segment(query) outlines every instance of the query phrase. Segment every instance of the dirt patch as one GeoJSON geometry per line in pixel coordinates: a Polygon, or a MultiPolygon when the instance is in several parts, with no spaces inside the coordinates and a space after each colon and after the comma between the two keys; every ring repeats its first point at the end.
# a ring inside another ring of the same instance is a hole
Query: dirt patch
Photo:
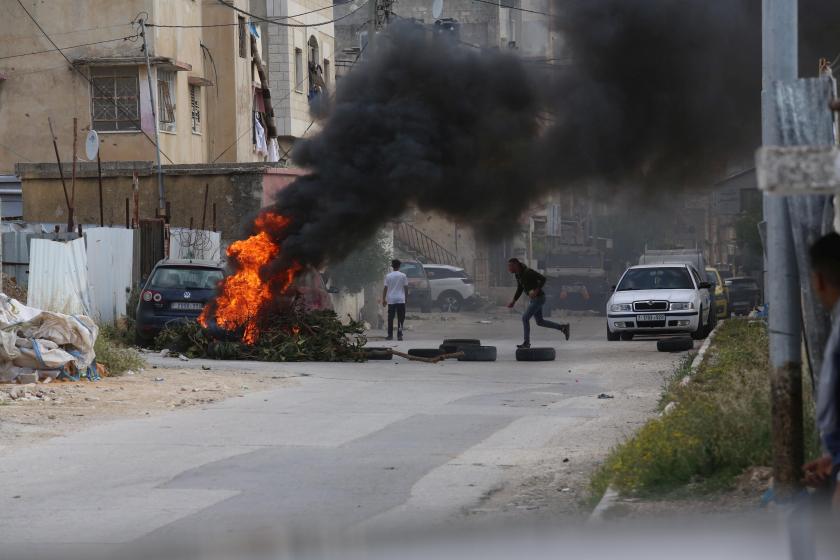
{"type": "Polygon", "coordinates": [[[0,451],[7,451],[33,444],[96,424],[115,419],[146,416],[167,411],[200,406],[207,406],[226,399],[282,386],[292,386],[296,384],[294,376],[282,374],[269,375],[228,371],[207,371],[195,369],[163,368],[157,367],[132,375],[105,378],[98,382],[57,382],[25,385],[0,385],[0,451]]]}
{"type": "Polygon", "coordinates": [[[619,499],[606,513],[605,518],[615,520],[623,519],[658,518],[692,515],[715,515],[738,514],[755,511],[766,506],[762,499],[772,484],[772,469],[765,467],[754,467],[748,469],[738,477],[733,489],[700,495],[693,494],[691,485],[684,489],[681,494],[660,498],[629,498],[619,499]]]}

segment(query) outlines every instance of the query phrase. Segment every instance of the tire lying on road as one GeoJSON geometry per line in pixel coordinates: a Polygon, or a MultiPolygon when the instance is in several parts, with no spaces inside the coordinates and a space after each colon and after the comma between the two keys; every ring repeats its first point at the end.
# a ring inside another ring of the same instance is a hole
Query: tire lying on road
{"type": "Polygon", "coordinates": [[[369,348],[364,348],[365,356],[366,360],[388,360],[392,359],[393,355],[391,348],[379,347],[371,347],[369,348]]]}
{"type": "Polygon", "coordinates": [[[409,349],[408,354],[412,356],[424,358],[435,358],[445,353],[440,348],[416,348],[414,349],[409,349]]]}
{"type": "Polygon", "coordinates": [[[657,350],[661,352],[680,352],[692,350],[694,346],[694,341],[690,338],[670,338],[666,339],[662,339],[657,342],[657,350]]]}
{"type": "Polygon", "coordinates": [[[445,353],[453,353],[458,352],[467,347],[480,347],[480,341],[472,339],[451,339],[456,342],[453,342],[449,340],[445,340],[444,343],[439,346],[439,349],[445,353]]]}
{"type": "Polygon", "coordinates": [[[497,347],[491,346],[465,345],[460,347],[457,351],[464,352],[464,356],[458,359],[459,361],[480,362],[489,362],[496,361],[497,357],[497,347]]]}
{"type": "Polygon", "coordinates": [[[516,360],[519,361],[535,362],[542,361],[554,361],[556,358],[556,352],[554,348],[522,348],[516,350],[516,360]]]}
{"type": "Polygon", "coordinates": [[[450,339],[444,339],[443,342],[444,345],[481,345],[481,341],[478,339],[461,339],[454,338],[450,339]]]}

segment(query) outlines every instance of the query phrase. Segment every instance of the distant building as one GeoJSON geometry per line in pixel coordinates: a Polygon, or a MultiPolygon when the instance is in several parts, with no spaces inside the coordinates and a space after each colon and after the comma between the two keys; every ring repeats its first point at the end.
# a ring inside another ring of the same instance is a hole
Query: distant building
{"type": "MultiPolygon", "coordinates": [[[[318,127],[310,113],[310,104],[320,96],[327,95],[334,91],[336,67],[336,41],[334,23],[329,23],[337,15],[342,15],[353,9],[355,4],[334,7],[334,0],[251,0],[251,10],[254,15],[278,22],[274,24],[256,20],[261,32],[262,56],[267,68],[278,136],[283,151],[289,150],[296,139],[316,132],[318,127]]],[[[360,9],[358,14],[367,14],[366,9],[360,9]]]]}
{"type": "Polygon", "coordinates": [[[316,26],[332,18],[332,4],[326,0],[230,0],[231,7],[215,1],[89,0],[23,1],[25,7],[62,50],[59,54],[23,9],[14,2],[7,4],[0,26],[0,174],[13,172],[15,163],[39,163],[56,161],[47,120],[52,119],[61,160],[71,162],[74,116],[78,122],[79,154],[84,154],[84,138],[89,129],[100,134],[102,161],[155,161],[154,129],[159,131],[163,165],[274,161],[309,127],[309,98],[315,85],[327,91],[335,74],[332,62],[334,52],[332,24],[316,26]],[[131,19],[145,14],[152,76],[148,75],[137,24],[131,19]],[[278,25],[252,19],[248,14],[277,18],[278,25]],[[324,9],[301,17],[288,17],[320,8],[324,9]],[[288,27],[284,24],[308,24],[318,27],[288,27]],[[280,146],[271,146],[273,137],[279,137],[280,146]]]}

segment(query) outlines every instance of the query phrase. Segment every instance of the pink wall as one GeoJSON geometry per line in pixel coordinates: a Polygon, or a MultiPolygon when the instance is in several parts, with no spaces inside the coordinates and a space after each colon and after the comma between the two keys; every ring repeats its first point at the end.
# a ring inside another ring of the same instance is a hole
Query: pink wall
{"type": "Polygon", "coordinates": [[[268,169],[263,176],[263,186],[261,206],[264,207],[271,205],[274,201],[276,194],[291,183],[298,177],[308,174],[306,170],[298,168],[286,168],[282,169],[268,169]]]}

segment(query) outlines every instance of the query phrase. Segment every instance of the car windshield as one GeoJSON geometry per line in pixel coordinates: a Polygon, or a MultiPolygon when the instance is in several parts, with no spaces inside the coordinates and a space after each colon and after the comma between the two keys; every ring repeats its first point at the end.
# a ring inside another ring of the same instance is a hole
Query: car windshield
{"type": "Polygon", "coordinates": [[[155,270],[149,286],[153,289],[169,289],[184,290],[215,289],[216,285],[223,277],[223,272],[218,269],[191,267],[160,267],[155,270]]]}
{"type": "Polygon", "coordinates": [[[617,289],[619,291],[649,290],[668,289],[693,289],[694,287],[690,276],[686,268],[668,267],[666,268],[654,268],[632,269],[628,270],[622,279],[617,289]]]}
{"type": "Polygon", "coordinates": [[[710,271],[706,271],[706,281],[712,284],[718,284],[717,277],[715,273],[710,271]]]}

